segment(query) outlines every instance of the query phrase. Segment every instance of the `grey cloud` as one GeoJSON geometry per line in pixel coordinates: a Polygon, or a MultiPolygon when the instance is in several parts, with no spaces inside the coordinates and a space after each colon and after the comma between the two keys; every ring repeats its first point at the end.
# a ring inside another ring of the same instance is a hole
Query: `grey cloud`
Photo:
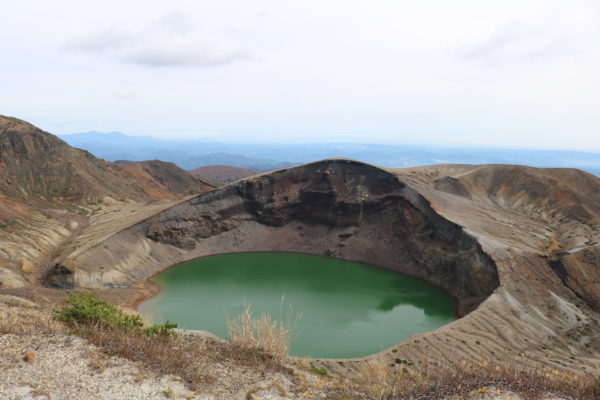
{"type": "Polygon", "coordinates": [[[534,62],[542,60],[547,60],[570,52],[567,41],[554,38],[549,38],[541,32],[519,23],[513,23],[497,31],[488,38],[477,44],[460,48],[455,53],[458,58],[464,61],[475,62],[488,66],[492,66],[504,64],[512,62],[534,62]]]}
{"type": "Polygon", "coordinates": [[[179,12],[171,11],[147,28],[138,32],[128,32],[114,28],[94,32],[80,38],[71,40],[62,47],[69,51],[99,54],[119,62],[149,67],[182,67],[203,68],[228,65],[239,60],[253,60],[250,54],[240,51],[217,50],[194,30],[195,25],[189,16],[179,12]]]}
{"type": "Polygon", "coordinates": [[[111,28],[90,33],[78,39],[71,40],[63,45],[64,49],[72,51],[88,52],[93,53],[103,53],[126,47],[133,39],[130,34],[123,31],[111,28]]]}
{"type": "Polygon", "coordinates": [[[151,67],[180,67],[184,66],[189,67],[210,67],[227,65],[239,60],[252,60],[251,55],[241,52],[236,52],[221,54],[214,54],[204,51],[190,51],[183,49],[174,49],[158,46],[160,47],[149,47],[126,53],[118,59],[123,62],[151,67]]]}

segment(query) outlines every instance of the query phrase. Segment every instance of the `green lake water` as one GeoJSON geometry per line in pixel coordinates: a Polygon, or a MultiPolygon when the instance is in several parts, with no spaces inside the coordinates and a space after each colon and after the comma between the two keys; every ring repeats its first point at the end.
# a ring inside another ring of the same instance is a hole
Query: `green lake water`
{"type": "Polygon", "coordinates": [[[292,315],[302,314],[295,324],[295,338],[292,342],[291,354],[297,356],[328,358],[345,358],[365,356],[382,350],[419,332],[430,331],[454,320],[454,300],[443,291],[421,280],[397,273],[356,263],[310,255],[289,253],[240,253],[218,255],[192,260],[169,269],[152,278],[163,286],[161,293],[145,302],[140,307],[141,312],[155,323],[170,321],[178,323],[180,328],[206,330],[226,339],[226,316],[235,316],[241,312],[245,304],[250,304],[255,314],[268,313],[274,318],[287,320],[292,309],[292,315]]]}

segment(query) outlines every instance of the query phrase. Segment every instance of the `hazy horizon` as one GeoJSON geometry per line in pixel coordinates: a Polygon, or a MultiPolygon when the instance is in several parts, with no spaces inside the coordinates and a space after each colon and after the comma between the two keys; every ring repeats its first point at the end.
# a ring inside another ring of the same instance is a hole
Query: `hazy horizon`
{"type": "Polygon", "coordinates": [[[175,163],[183,169],[189,170],[208,165],[228,165],[264,171],[330,158],[347,158],[385,167],[410,167],[435,164],[516,164],[543,167],[567,167],[583,169],[600,176],[600,153],[591,151],[534,149],[514,148],[427,145],[417,144],[389,144],[336,142],[267,143],[227,141],[208,139],[164,139],[147,136],[129,136],[119,132],[102,133],[96,132],[79,133],[59,136],[71,145],[88,151],[98,157],[111,161],[125,160],[140,161],[156,159],[175,163]]]}
{"type": "Polygon", "coordinates": [[[98,0],[81,3],[59,0],[50,3],[26,0],[1,4],[5,20],[0,26],[0,50],[3,56],[1,113],[24,119],[56,135],[95,130],[174,138],[205,138],[224,141],[295,143],[325,142],[400,144],[600,151],[600,73],[600,3],[593,0],[533,0],[525,3],[515,0],[496,3],[467,0],[402,3],[389,0],[374,2],[308,0],[303,2],[264,0],[254,2],[175,0],[171,2],[98,0]]]}
{"type": "Polygon", "coordinates": [[[131,134],[126,132],[116,131],[94,131],[75,132],[56,134],[60,137],[68,137],[74,135],[96,134],[101,135],[109,135],[113,134],[122,135],[132,138],[144,138],[161,140],[167,142],[177,142],[218,143],[236,145],[242,145],[247,144],[251,145],[278,146],[310,146],[311,144],[320,145],[342,145],[389,146],[398,147],[405,146],[437,149],[458,150],[464,149],[479,150],[547,151],[551,152],[558,151],[592,154],[600,154],[600,149],[578,149],[543,147],[544,146],[500,146],[469,144],[470,143],[460,144],[428,143],[420,142],[376,142],[358,139],[354,140],[346,136],[339,140],[330,140],[330,137],[315,138],[311,141],[303,140],[299,139],[295,141],[287,140],[283,141],[279,141],[275,138],[259,138],[255,140],[246,136],[224,136],[218,135],[208,136],[178,136],[142,134],[131,134]]]}

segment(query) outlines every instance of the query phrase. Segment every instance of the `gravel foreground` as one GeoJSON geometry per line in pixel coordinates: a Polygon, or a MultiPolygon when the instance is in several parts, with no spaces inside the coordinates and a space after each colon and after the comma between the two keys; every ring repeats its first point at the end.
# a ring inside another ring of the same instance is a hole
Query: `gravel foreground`
{"type": "Polygon", "coordinates": [[[55,328],[51,317],[37,309],[35,304],[17,297],[0,295],[0,321],[19,333],[0,333],[0,400],[71,400],[93,399],[97,400],[112,399],[196,399],[200,400],[245,399],[249,389],[257,399],[286,399],[272,386],[273,382],[283,377],[276,375],[266,375],[262,382],[253,371],[219,364],[210,365],[210,373],[219,377],[218,382],[201,391],[193,392],[187,388],[178,376],[160,374],[147,368],[143,365],[117,356],[108,356],[86,340],[64,333],[47,333],[55,328]],[[28,332],[32,323],[34,331],[28,332]]]}
{"type": "MultiPolygon", "coordinates": [[[[191,399],[214,400],[221,398],[244,399],[244,392],[238,396],[194,393],[187,389],[178,377],[166,375],[160,376],[131,361],[118,357],[107,357],[98,352],[96,347],[79,338],[62,335],[51,335],[43,337],[23,337],[9,334],[0,336],[0,399],[12,400],[107,399],[191,399]]],[[[271,390],[267,389],[255,391],[254,396],[261,399],[285,399],[271,390]]]]}

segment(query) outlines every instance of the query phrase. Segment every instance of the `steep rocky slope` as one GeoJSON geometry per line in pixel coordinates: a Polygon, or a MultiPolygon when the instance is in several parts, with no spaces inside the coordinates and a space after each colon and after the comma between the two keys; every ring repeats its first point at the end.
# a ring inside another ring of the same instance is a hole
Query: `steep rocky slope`
{"type": "Polygon", "coordinates": [[[136,162],[128,161],[116,161],[115,164],[130,172],[145,189],[150,194],[154,197],[161,198],[177,198],[182,196],[206,192],[215,188],[215,184],[208,181],[200,176],[194,176],[172,163],[157,160],[136,162]]]}
{"type": "Polygon", "coordinates": [[[17,287],[38,282],[52,266],[73,250],[73,241],[91,237],[100,240],[108,233],[132,224],[179,201],[185,195],[207,191],[214,188],[171,164],[158,162],[143,163],[140,168],[129,171],[115,164],[99,159],[84,151],[73,148],[52,134],[45,132],[26,122],[14,118],[0,116],[0,287],[17,287]]]}
{"type": "MultiPolygon", "coordinates": [[[[70,277],[67,285],[96,288],[135,285],[163,268],[192,258],[222,252],[271,250],[304,252],[360,261],[418,276],[440,286],[458,299],[462,318],[435,331],[417,335],[381,354],[386,358],[410,360],[428,358],[433,361],[524,363],[583,371],[600,369],[600,315],[597,311],[600,288],[600,240],[598,179],[581,171],[544,169],[509,166],[437,166],[387,171],[349,160],[327,160],[256,176],[186,200],[65,258],[61,265],[70,277]]],[[[345,361],[341,368],[335,360],[318,361],[328,369],[352,368],[361,361],[345,361]]]]}
{"type": "Polygon", "coordinates": [[[98,199],[108,196],[138,200],[148,200],[152,197],[136,182],[135,177],[118,166],[97,158],[85,151],[73,148],[60,139],[21,120],[0,116],[0,192],[8,197],[31,201],[60,202],[68,202],[98,199]]]}
{"type": "Polygon", "coordinates": [[[225,165],[211,165],[197,168],[189,171],[191,175],[207,178],[211,180],[223,183],[229,183],[248,177],[253,176],[259,172],[248,168],[243,168],[225,165]]]}

